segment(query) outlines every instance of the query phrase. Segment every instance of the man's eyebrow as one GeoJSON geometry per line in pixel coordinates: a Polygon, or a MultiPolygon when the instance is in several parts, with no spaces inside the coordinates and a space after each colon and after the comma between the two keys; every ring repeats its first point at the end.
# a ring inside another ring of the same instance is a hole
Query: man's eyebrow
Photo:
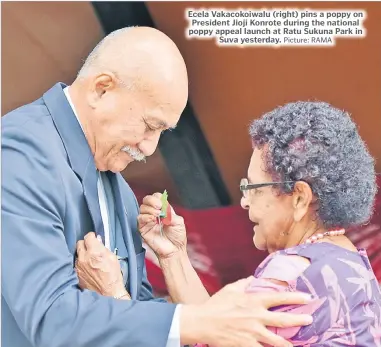
{"type": "Polygon", "coordinates": [[[165,128],[165,129],[169,128],[168,124],[164,121],[158,121],[158,123],[161,128],[165,128]]]}

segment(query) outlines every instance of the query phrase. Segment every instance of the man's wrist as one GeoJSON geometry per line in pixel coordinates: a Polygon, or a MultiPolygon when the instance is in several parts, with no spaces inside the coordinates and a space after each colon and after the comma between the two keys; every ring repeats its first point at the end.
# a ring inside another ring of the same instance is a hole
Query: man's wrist
{"type": "Polygon", "coordinates": [[[128,293],[123,283],[123,281],[122,279],[118,279],[113,282],[102,288],[101,293],[104,296],[111,296],[115,298],[119,296],[119,297],[127,293],[128,295],[128,293]]]}
{"type": "Polygon", "coordinates": [[[127,290],[125,290],[121,292],[116,295],[112,296],[115,298],[113,299],[122,300],[131,300],[131,298],[127,290]]]}
{"type": "Polygon", "coordinates": [[[204,313],[203,312],[203,305],[182,305],[180,316],[180,335],[181,345],[189,345],[198,343],[202,342],[206,342],[208,328],[204,313]]]}

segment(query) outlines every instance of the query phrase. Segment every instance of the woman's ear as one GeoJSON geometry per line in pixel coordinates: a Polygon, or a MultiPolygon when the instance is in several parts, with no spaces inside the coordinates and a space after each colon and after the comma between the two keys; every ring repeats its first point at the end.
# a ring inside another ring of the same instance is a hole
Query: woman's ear
{"type": "Polygon", "coordinates": [[[302,181],[299,181],[295,183],[293,195],[293,200],[292,200],[294,211],[294,221],[297,222],[301,221],[308,212],[310,205],[314,202],[314,197],[312,191],[310,187],[307,183],[302,181]]]}

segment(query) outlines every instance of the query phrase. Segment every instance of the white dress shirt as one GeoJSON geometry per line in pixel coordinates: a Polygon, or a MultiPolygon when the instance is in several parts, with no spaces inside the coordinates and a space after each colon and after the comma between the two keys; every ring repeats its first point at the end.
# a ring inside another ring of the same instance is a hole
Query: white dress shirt
{"type": "MultiPolygon", "coordinates": [[[[101,178],[99,171],[98,172],[98,178],[97,185],[99,201],[99,204],[101,212],[101,216],[104,227],[105,241],[105,246],[110,250],[110,240],[109,219],[106,196],[103,181],[101,178]]],[[[170,330],[166,347],[180,347],[180,313],[181,305],[177,305],[173,318],[171,328],[170,330]]],[[[83,129],[77,114],[73,103],[69,94],[69,87],[64,88],[64,93],[80,125],[82,130],[83,129]]]]}

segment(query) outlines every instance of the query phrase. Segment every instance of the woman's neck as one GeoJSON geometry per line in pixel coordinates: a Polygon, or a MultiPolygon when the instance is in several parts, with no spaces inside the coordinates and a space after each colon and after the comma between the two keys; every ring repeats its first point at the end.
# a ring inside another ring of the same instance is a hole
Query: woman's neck
{"type": "Polygon", "coordinates": [[[314,223],[314,224],[309,223],[309,225],[305,224],[306,225],[302,225],[302,224],[294,226],[293,230],[288,233],[289,237],[286,243],[285,248],[289,248],[297,246],[303,244],[311,237],[320,233],[324,234],[327,230],[327,229],[320,225],[314,223]]]}
{"type": "Polygon", "coordinates": [[[313,236],[323,235],[324,237],[319,238],[313,242],[315,243],[320,243],[324,242],[331,243],[349,250],[352,251],[357,251],[357,249],[349,239],[345,235],[339,234],[331,236],[331,235],[324,235],[326,232],[331,231],[324,227],[315,226],[313,227],[307,228],[307,231],[298,234],[299,233],[295,233],[294,239],[290,238],[289,242],[287,242],[286,248],[294,247],[303,244],[305,244],[307,240],[311,240],[313,236]]]}
{"type": "Polygon", "coordinates": [[[328,231],[327,229],[323,227],[315,226],[315,227],[308,230],[303,234],[298,243],[298,245],[303,244],[309,239],[314,236],[319,234],[323,234],[328,231]]]}

